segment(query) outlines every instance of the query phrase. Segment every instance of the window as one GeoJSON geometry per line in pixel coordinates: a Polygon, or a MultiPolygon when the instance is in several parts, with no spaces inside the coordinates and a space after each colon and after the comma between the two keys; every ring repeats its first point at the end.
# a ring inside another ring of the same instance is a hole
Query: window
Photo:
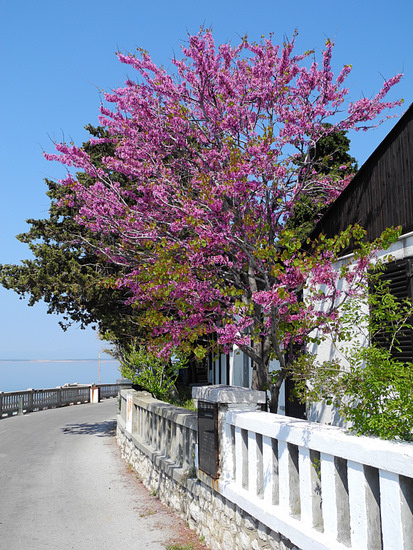
{"type": "MultiPolygon", "coordinates": [[[[405,258],[405,259],[392,262],[387,265],[385,270],[380,276],[380,280],[388,282],[390,291],[397,299],[402,300],[406,298],[413,299],[413,284],[412,280],[413,258],[405,258]]],[[[413,331],[410,329],[403,329],[398,336],[398,345],[400,351],[394,349],[393,357],[401,361],[408,362],[413,361],[413,331]]],[[[377,344],[384,347],[389,347],[388,337],[384,331],[376,334],[373,341],[377,344]]],[[[413,318],[410,322],[413,324],[413,318]]]]}

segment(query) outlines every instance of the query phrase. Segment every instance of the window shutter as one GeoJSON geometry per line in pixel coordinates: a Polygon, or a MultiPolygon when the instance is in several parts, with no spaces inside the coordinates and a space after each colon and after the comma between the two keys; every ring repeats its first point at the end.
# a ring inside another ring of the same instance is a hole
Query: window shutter
{"type": "MultiPolygon", "coordinates": [[[[387,281],[391,292],[397,299],[402,300],[408,298],[413,299],[412,288],[412,258],[409,258],[389,263],[380,278],[383,281],[387,281]]],[[[413,331],[410,329],[405,329],[398,334],[398,339],[400,351],[394,350],[393,357],[403,362],[413,361],[413,331]]],[[[374,341],[379,345],[385,347],[387,344],[385,335],[380,333],[375,336],[374,341]]],[[[409,320],[412,324],[413,319],[409,320]]]]}

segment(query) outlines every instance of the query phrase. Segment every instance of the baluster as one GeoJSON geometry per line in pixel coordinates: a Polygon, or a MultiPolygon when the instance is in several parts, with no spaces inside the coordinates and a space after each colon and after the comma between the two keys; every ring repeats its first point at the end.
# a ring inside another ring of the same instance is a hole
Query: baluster
{"type": "Polygon", "coordinates": [[[157,418],[154,412],[152,411],[151,410],[152,426],[152,432],[151,436],[152,436],[151,442],[152,446],[156,449],[157,433],[157,418]]]}
{"type": "Polygon", "coordinates": [[[165,420],[165,447],[164,449],[165,457],[169,459],[171,456],[171,422],[169,418],[165,420]]]}
{"type": "Polygon", "coordinates": [[[279,504],[278,475],[278,448],[277,441],[263,435],[263,496],[265,501],[269,504],[279,504]]]}
{"type": "Polygon", "coordinates": [[[172,460],[175,464],[179,464],[178,455],[178,425],[174,421],[171,426],[171,454],[170,456],[172,460]]]}
{"type": "Polygon", "coordinates": [[[240,488],[243,487],[243,469],[244,441],[242,435],[242,431],[240,427],[235,427],[235,482],[240,488]]]}
{"type": "Polygon", "coordinates": [[[284,441],[279,441],[278,444],[279,466],[279,484],[280,504],[283,508],[288,510],[291,515],[296,516],[300,514],[300,493],[298,467],[298,451],[296,446],[290,445],[284,441]]]}
{"type": "Polygon", "coordinates": [[[182,466],[184,470],[188,470],[188,439],[187,428],[184,426],[181,427],[182,445],[182,466]]]}
{"type": "Polygon", "coordinates": [[[338,540],[339,525],[338,510],[339,501],[337,493],[336,474],[337,476],[336,465],[334,460],[334,456],[324,453],[320,453],[321,484],[323,508],[322,507],[323,516],[324,532],[334,540],[338,540]]]}
{"type": "Polygon", "coordinates": [[[137,411],[137,431],[139,436],[142,437],[143,435],[143,411],[141,406],[138,406],[137,411]]]}
{"type": "Polygon", "coordinates": [[[348,460],[348,483],[350,512],[351,544],[356,548],[364,548],[367,550],[381,550],[381,536],[380,521],[378,515],[378,504],[376,501],[377,495],[374,494],[378,488],[372,486],[372,481],[371,469],[367,470],[362,464],[348,460]]]}
{"type": "Polygon", "coordinates": [[[313,517],[313,502],[312,471],[313,467],[310,456],[310,450],[305,447],[299,447],[299,470],[300,490],[301,512],[301,521],[311,527],[314,525],[313,517]]]}
{"type": "Polygon", "coordinates": [[[152,444],[153,424],[153,416],[150,410],[148,408],[147,411],[147,441],[148,445],[151,445],[152,444]]]}
{"type": "Polygon", "coordinates": [[[158,428],[158,418],[156,414],[152,410],[152,445],[155,449],[157,448],[158,428]]]}
{"type": "Polygon", "coordinates": [[[146,434],[146,426],[147,428],[146,419],[146,411],[142,406],[140,410],[141,420],[141,436],[145,442],[146,434]]]}
{"type": "Polygon", "coordinates": [[[248,456],[248,490],[251,491],[254,496],[263,496],[263,465],[262,442],[262,436],[252,431],[248,431],[248,444],[247,448],[248,456]]]}
{"type": "Polygon", "coordinates": [[[278,443],[279,476],[279,482],[280,506],[284,509],[289,510],[289,494],[290,490],[289,477],[289,457],[288,446],[286,442],[279,440],[278,443]]]}
{"type": "Polygon", "coordinates": [[[160,449],[160,441],[161,437],[160,424],[160,418],[158,414],[156,413],[154,413],[155,425],[155,448],[158,452],[160,449]]]}
{"type": "Polygon", "coordinates": [[[164,417],[160,417],[159,419],[160,423],[160,450],[162,455],[166,457],[166,422],[164,417]]]}
{"type": "Polygon", "coordinates": [[[220,444],[220,452],[219,459],[221,463],[221,478],[227,482],[229,482],[236,478],[235,477],[235,427],[225,421],[222,440],[220,444]]]}
{"type": "Polygon", "coordinates": [[[182,468],[183,464],[184,453],[183,444],[183,428],[180,424],[176,424],[176,455],[175,453],[176,459],[176,463],[180,465],[182,468]]]}
{"type": "Polygon", "coordinates": [[[144,439],[145,443],[149,443],[150,431],[150,419],[149,412],[147,408],[146,407],[144,411],[145,421],[145,426],[144,439]]]}
{"type": "Polygon", "coordinates": [[[322,531],[323,523],[322,512],[321,485],[320,480],[321,476],[320,469],[320,460],[319,453],[312,451],[306,447],[299,447],[299,468],[300,488],[301,520],[311,527],[315,527],[322,531]]]}
{"type": "MultiPolygon", "coordinates": [[[[391,472],[380,470],[379,473],[381,512],[381,517],[383,541],[383,546],[384,550],[400,550],[406,548],[405,541],[403,541],[403,531],[401,501],[401,495],[399,479],[399,475],[391,472]]],[[[413,548],[413,532],[410,541],[410,548],[413,548]]]]}
{"type": "Polygon", "coordinates": [[[248,489],[255,497],[257,494],[257,489],[258,485],[257,480],[257,472],[258,468],[257,459],[257,433],[250,431],[247,432],[248,442],[247,450],[248,454],[248,489]]]}
{"type": "Polygon", "coordinates": [[[23,395],[20,395],[19,398],[18,411],[18,415],[23,415],[23,395]]]}
{"type": "Polygon", "coordinates": [[[197,469],[196,456],[196,442],[197,440],[196,435],[197,435],[195,431],[189,428],[189,467],[192,473],[194,469],[197,469]]]}

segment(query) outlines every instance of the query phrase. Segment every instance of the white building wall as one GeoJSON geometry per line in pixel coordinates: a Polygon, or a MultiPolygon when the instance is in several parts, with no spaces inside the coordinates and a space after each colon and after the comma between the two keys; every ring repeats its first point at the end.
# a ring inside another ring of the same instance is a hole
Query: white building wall
{"type": "Polygon", "coordinates": [[[231,373],[230,385],[237,386],[243,386],[243,374],[244,358],[242,353],[237,346],[234,346],[234,350],[231,354],[231,366],[230,375],[231,373]]]}
{"type": "MultiPolygon", "coordinates": [[[[310,404],[307,408],[307,419],[311,421],[338,426],[343,426],[344,424],[335,407],[319,402],[310,404]]],[[[413,256],[413,232],[401,236],[395,244],[391,245],[388,249],[377,254],[377,258],[381,259],[389,257],[389,261],[401,260],[413,256]]],[[[316,356],[319,363],[335,359],[339,361],[343,368],[347,367],[348,363],[343,355],[331,339],[326,339],[320,345],[314,344],[310,346],[309,351],[316,356]]],[[[357,338],[360,345],[366,345],[368,341],[367,331],[367,327],[360,326],[354,328],[359,330],[357,338]]],[[[345,262],[350,260],[351,256],[337,262],[337,269],[345,262]]],[[[365,311],[367,312],[367,304],[365,304],[365,311]]]]}
{"type": "MultiPolygon", "coordinates": [[[[307,405],[307,419],[318,423],[339,426],[345,425],[334,407],[321,403],[313,403],[307,405]]],[[[380,258],[391,256],[390,261],[398,260],[413,256],[413,232],[403,236],[387,250],[377,255],[380,258]]],[[[317,356],[318,362],[323,362],[327,360],[338,359],[345,369],[348,364],[342,353],[340,353],[333,341],[325,339],[320,345],[312,344],[310,348],[311,353],[317,356]]],[[[229,385],[238,386],[246,386],[247,382],[245,374],[244,354],[235,346],[234,350],[231,354],[230,375],[229,385]]],[[[278,414],[285,414],[285,384],[283,384],[280,392],[280,396],[278,414]]],[[[359,326],[359,331],[358,338],[361,346],[367,342],[367,336],[366,327],[359,326]]],[[[248,387],[251,387],[252,379],[252,371],[251,362],[248,357],[248,387]]],[[[222,366],[222,377],[226,376],[225,356],[224,355],[221,362],[222,366]]],[[[278,362],[274,360],[270,364],[270,370],[277,370],[279,366],[278,362]]],[[[347,262],[352,256],[341,259],[337,265],[338,269],[343,262],[347,262]]],[[[218,360],[216,360],[216,378],[214,383],[218,384],[218,360]]]]}
{"type": "MultiPolygon", "coordinates": [[[[242,353],[236,345],[229,355],[230,366],[229,371],[229,380],[227,380],[226,354],[221,354],[221,384],[250,388],[252,383],[252,373],[251,360],[242,353]]],[[[307,405],[307,419],[319,423],[339,426],[343,426],[343,423],[334,407],[319,402],[307,405]]],[[[344,369],[348,364],[345,358],[332,340],[326,339],[319,345],[313,343],[310,347],[310,352],[317,356],[317,360],[321,363],[328,360],[338,359],[344,369]]],[[[413,257],[413,232],[403,236],[387,250],[377,255],[381,258],[391,256],[390,261],[413,257]]],[[[208,372],[208,383],[213,384],[218,384],[220,379],[219,368],[220,362],[218,356],[213,362],[212,367],[208,372]]],[[[283,384],[280,393],[278,414],[285,414],[285,384],[283,384]]],[[[358,337],[361,346],[367,342],[367,336],[366,327],[360,326],[358,337]]],[[[277,370],[280,366],[275,360],[270,363],[270,370],[277,370]]],[[[351,256],[338,261],[337,268],[344,262],[350,260],[351,256]]]]}

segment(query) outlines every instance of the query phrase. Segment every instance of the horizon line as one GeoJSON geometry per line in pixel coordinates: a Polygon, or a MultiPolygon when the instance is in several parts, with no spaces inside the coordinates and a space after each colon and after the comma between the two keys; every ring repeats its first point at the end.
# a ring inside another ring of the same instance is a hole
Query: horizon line
{"type": "MultiPolygon", "coordinates": [[[[46,363],[58,363],[91,362],[95,362],[93,361],[99,362],[99,358],[95,358],[89,359],[91,358],[79,359],[21,359],[0,359],[0,362],[23,362],[46,363]]],[[[118,361],[118,360],[114,358],[111,359],[103,358],[100,359],[101,362],[118,361]]]]}

